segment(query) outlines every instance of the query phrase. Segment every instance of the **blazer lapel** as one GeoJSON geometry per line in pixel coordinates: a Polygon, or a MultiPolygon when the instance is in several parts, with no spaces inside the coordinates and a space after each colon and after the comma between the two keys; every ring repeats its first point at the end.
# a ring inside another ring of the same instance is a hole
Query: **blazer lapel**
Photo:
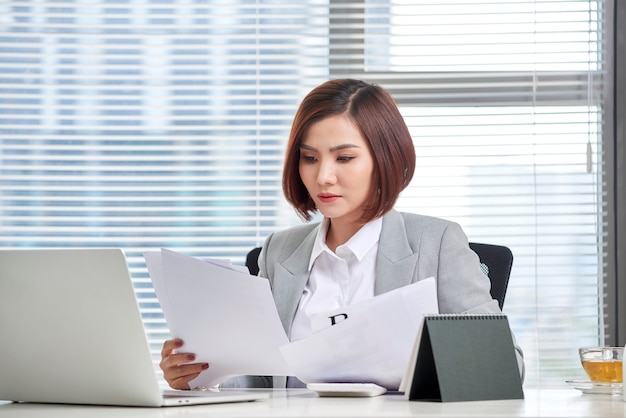
{"type": "Polygon", "coordinates": [[[416,274],[418,257],[418,253],[414,252],[409,245],[405,224],[401,214],[394,210],[383,216],[383,223],[379,243],[379,247],[376,265],[375,295],[383,293],[412,283],[416,274]]]}
{"type": "Polygon", "coordinates": [[[273,293],[278,312],[283,326],[288,335],[290,330],[292,321],[308,278],[308,265],[317,231],[315,227],[304,239],[300,245],[295,250],[284,262],[275,266],[273,285],[273,293]]]}

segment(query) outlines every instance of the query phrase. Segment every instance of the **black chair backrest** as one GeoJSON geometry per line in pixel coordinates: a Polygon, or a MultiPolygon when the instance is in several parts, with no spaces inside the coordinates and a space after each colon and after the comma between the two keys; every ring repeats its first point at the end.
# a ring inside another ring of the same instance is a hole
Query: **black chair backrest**
{"type": "MultiPolygon", "coordinates": [[[[508,247],[488,244],[469,242],[469,246],[479,257],[483,271],[489,278],[491,282],[491,294],[493,298],[497,300],[501,310],[503,307],[513,262],[513,255],[511,251],[508,247]]],[[[262,247],[256,247],[247,254],[246,261],[246,266],[252,275],[258,275],[259,270],[258,263],[258,257],[262,247]]]]}
{"type": "Polygon", "coordinates": [[[249,252],[246,257],[246,262],[245,264],[251,274],[256,276],[259,272],[258,259],[261,249],[261,247],[256,247],[249,252]]]}
{"type": "Polygon", "coordinates": [[[513,263],[513,255],[511,251],[508,247],[504,246],[480,243],[470,242],[469,246],[479,257],[483,271],[489,278],[491,282],[491,294],[493,298],[497,300],[501,310],[503,307],[513,263]]]}

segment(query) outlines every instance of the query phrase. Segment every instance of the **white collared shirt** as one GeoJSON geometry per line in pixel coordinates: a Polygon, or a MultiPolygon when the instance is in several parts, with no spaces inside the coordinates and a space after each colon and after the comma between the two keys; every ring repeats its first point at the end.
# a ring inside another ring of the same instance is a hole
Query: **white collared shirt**
{"type": "Polygon", "coordinates": [[[295,341],[310,335],[312,331],[309,318],[313,314],[324,312],[359,302],[374,297],[374,291],[376,259],[380,234],[382,227],[382,218],[378,218],[362,226],[345,244],[338,246],[334,254],[326,244],[326,235],[329,224],[328,219],[324,219],[320,224],[314,244],[309,264],[309,277],[299,303],[290,332],[290,340],[295,341]]]}

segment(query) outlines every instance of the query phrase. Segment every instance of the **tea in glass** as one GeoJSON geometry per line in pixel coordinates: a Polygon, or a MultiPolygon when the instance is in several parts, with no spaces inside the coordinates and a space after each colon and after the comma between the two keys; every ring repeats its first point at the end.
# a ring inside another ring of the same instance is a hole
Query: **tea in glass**
{"type": "Polygon", "coordinates": [[[583,348],[579,349],[580,358],[583,367],[592,382],[613,383],[620,383],[623,379],[623,347],[593,347],[591,348],[583,348]]]}

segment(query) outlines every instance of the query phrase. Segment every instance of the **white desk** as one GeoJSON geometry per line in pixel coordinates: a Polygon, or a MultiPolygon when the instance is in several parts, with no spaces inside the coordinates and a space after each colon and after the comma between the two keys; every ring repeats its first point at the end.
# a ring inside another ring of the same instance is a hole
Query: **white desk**
{"type": "Polygon", "coordinates": [[[574,389],[554,390],[547,389],[541,390],[525,389],[525,400],[484,401],[449,403],[419,402],[409,402],[396,395],[387,395],[371,398],[319,398],[313,391],[297,390],[275,391],[269,400],[241,403],[159,408],[133,408],[123,407],[14,403],[0,404],[0,417],[23,418],[136,418],[175,417],[197,418],[210,417],[392,417],[593,417],[626,417],[626,404],[620,396],[582,394],[574,389]]]}

